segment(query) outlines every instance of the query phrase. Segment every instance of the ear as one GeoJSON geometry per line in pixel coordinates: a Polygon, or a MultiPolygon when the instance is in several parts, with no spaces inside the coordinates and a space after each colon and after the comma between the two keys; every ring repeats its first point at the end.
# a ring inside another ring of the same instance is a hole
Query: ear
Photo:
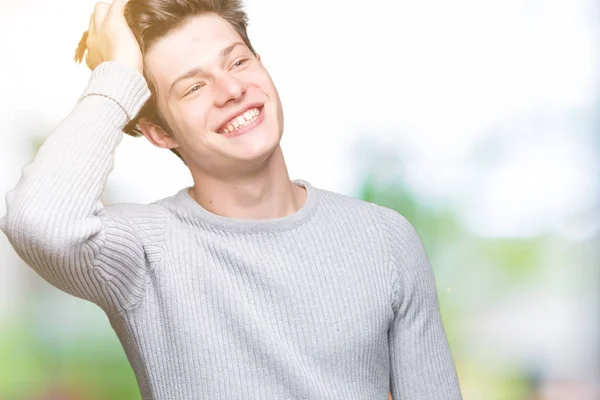
{"type": "Polygon", "coordinates": [[[175,139],[167,134],[160,126],[156,125],[145,118],[141,118],[138,123],[139,128],[146,138],[154,145],[161,148],[171,149],[179,146],[175,139]]]}
{"type": "Polygon", "coordinates": [[[257,60],[261,61],[261,59],[260,54],[256,53],[256,56],[257,60]]]}

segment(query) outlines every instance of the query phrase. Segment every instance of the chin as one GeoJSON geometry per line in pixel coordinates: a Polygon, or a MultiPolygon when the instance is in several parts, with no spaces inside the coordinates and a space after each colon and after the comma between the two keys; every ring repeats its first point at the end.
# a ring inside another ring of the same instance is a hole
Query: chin
{"type": "Polygon", "coordinates": [[[267,158],[278,148],[280,142],[278,136],[274,136],[275,134],[271,135],[265,135],[262,140],[256,142],[251,144],[246,150],[246,158],[252,159],[267,158]]]}

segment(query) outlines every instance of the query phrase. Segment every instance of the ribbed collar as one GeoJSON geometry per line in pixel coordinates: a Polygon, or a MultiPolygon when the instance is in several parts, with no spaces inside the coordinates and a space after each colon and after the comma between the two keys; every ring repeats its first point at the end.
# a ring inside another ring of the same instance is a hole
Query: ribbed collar
{"type": "Polygon", "coordinates": [[[286,216],[272,219],[248,220],[231,218],[218,215],[211,212],[204,208],[191,197],[188,192],[191,186],[179,190],[172,198],[172,203],[178,208],[183,210],[189,215],[214,228],[228,231],[252,233],[282,231],[292,229],[302,224],[311,218],[314,213],[319,202],[319,196],[318,189],[313,186],[307,181],[303,179],[296,179],[291,181],[298,186],[306,188],[307,196],[304,204],[300,209],[293,213],[286,216]]]}

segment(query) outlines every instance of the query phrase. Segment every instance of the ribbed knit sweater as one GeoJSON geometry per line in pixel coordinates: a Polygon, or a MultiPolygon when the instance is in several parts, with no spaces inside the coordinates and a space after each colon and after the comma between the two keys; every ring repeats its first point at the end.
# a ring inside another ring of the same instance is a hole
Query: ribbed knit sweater
{"type": "Polygon", "coordinates": [[[390,390],[395,400],[455,400],[462,399],[457,374],[442,322],[433,271],[421,241],[413,225],[398,212],[376,204],[316,187],[301,178],[292,181],[307,190],[307,198],[300,210],[278,219],[242,220],[212,214],[189,196],[188,188],[150,204],[124,203],[105,205],[100,201],[125,124],[136,115],[151,93],[141,73],[111,60],[101,64],[92,72],[89,83],[74,108],[49,135],[30,164],[24,167],[16,187],[6,194],[7,213],[0,221],[0,226],[18,255],[49,283],[70,294],[93,302],[104,310],[126,353],[144,400],[319,399],[386,400],[390,390]]]}

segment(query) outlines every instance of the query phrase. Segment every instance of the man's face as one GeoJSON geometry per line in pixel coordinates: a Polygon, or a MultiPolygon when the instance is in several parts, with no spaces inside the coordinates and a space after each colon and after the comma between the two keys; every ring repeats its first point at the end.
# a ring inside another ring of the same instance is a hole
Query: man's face
{"type": "Polygon", "coordinates": [[[197,166],[212,173],[225,173],[238,171],[251,161],[263,162],[279,144],[283,131],[283,116],[280,98],[273,82],[259,57],[255,57],[232,26],[225,20],[215,14],[207,14],[192,19],[180,29],[170,33],[151,46],[144,59],[147,74],[156,89],[159,109],[174,134],[178,151],[185,159],[190,168],[197,166]]]}

